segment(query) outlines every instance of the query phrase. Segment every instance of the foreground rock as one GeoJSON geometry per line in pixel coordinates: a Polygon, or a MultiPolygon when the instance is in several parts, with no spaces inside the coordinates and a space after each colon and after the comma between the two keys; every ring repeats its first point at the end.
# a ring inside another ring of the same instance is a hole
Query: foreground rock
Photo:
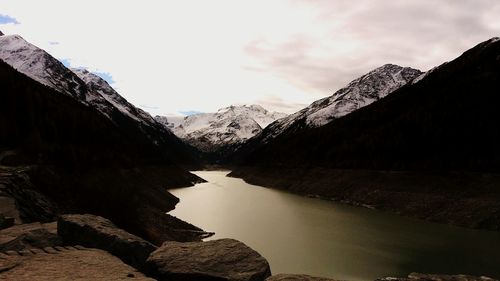
{"type": "Polygon", "coordinates": [[[64,215],[59,218],[57,227],[59,235],[66,245],[82,245],[86,247],[97,248],[105,250],[121,259],[128,264],[138,268],[142,268],[150,253],[157,249],[154,245],[137,236],[131,234],[117,227],[110,221],[102,217],[88,214],[84,215],[73,215],[64,215]]]}
{"type": "Polygon", "coordinates": [[[39,223],[34,223],[18,225],[7,228],[0,231],[0,251],[18,251],[27,248],[39,248],[59,246],[62,245],[62,241],[57,234],[57,227],[56,222],[43,224],[39,223]]]}
{"type": "Polygon", "coordinates": [[[0,253],[0,280],[32,281],[33,280],[42,281],[65,280],[104,280],[108,281],[119,280],[130,280],[151,281],[154,280],[146,277],[135,269],[125,264],[117,258],[101,250],[96,249],[92,249],[65,247],[25,250],[19,252],[9,251],[8,254],[0,253]]]}
{"type": "Polygon", "coordinates": [[[334,281],[334,279],[330,279],[326,278],[309,276],[310,275],[296,274],[278,274],[270,277],[265,280],[268,281],[334,281]]]}
{"type": "MultiPolygon", "coordinates": [[[[50,222],[56,220],[57,208],[54,202],[36,188],[30,176],[31,171],[31,167],[5,167],[0,162],[0,212],[6,217],[14,218],[14,224],[37,222],[50,222]]],[[[4,157],[5,152],[0,152],[0,158],[4,157]]]]}
{"type": "Polygon", "coordinates": [[[480,277],[467,275],[450,275],[432,274],[412,273],[407,276],[403,278],[387,277],[378,279],[375,281],[498,281],[498,280],[483,276],[480,277]]]}
{"type": "Polygon", "coordinates": [[[252,281],[260,281],[265,279],[270,276],[270,268],[268,262],[258,253],[241,242],[231,239],[222,239],[205,242],[190,242],[186,243],[172,242],[166,242],[158,249],[151,254],[147,261],[147,265],[148,269],[152,275],[160,280],[201,280],[252,281]]]}

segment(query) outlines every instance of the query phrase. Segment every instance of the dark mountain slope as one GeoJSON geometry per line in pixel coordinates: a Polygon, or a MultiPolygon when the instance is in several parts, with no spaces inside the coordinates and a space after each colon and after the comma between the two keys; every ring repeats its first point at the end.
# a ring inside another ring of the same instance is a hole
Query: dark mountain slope
{"type": "Polygon", "coordinates": [[[278,138],[264,145],[247,146],[239,155],[239,165],[248,167],[237,167],[233,174],[263,185],[274,176],[278,178],[270,185],[305,193],[309,193],[375,205],[411,215],[443,221],[453,221],[453,217],[437,216],[439,212],[447,213],[465,209],[466,203],[457,201],[475,199],[470,210],[471,221],[455,222],[459,224],[493,228],[500,227],[500,181],[495,174],[500,172],[500,75],[500,41],[495,38],[482,43],[471,49],[455,60],[439,67],[409,85],[405,86],[383,99],[320,128],[306,130],[278,138]],[[324,178],[315,182],[308,181],[314,176],[324,178]],[[318,174],[319,166],[323,172],[318,174]],[[401,171],[391,173],[382,171],[401,171]],[[299,174],[300,178],[293,176],[299,174]]]}
{"type": "MultiPolygon", "coordinates": [[[[163,152],[164,144],[160,145],[154,144],[126,125],[132,123],[115,123],[92,107],[84,105],[70,96],[64,95],[21,74],[5,63],[0,61],[0,164],[25,168],[16,168],[16,173],[22,170],[20,178],[27,178],[31,182],[30,186],[57,204],[58,208],[54,213],[75,212],[90,212],[108,217],[118,224],[132,232],[142,235],[157,243],[164,239],[187,240],[194,238],[180,233],[201,230],[195,227],[164,214],[164,212],[172,209],[179,200],[166,191],[165,187],[187,186],[202,180],[179,167],[173,162],[183,162],[183,159],[171,158],[174,154],[163,152]],[[182,229],[173,231],[174,227],[182,229]]],[[[28,211],[24,216],[26,220],[38,220],[45,217],[41,214],[28,211]]],[[[171,145],[170,150],[183,149],[181,141],[173,140],[165,145],[171,145]]],[[[3,167],[6,175],[14,168],[3,167]]],[[[32,200],[34,206],[38,204],[37,200],[32,200]]]]}
{"type": "Polygon", "coordinates": [[[105,116],[135,143],[147,146],[153,145],[159,147],[158,152],[175,163],[194,167],[198,165],[196,149],[185,144],[152,118],[149,114],[134,106],[116,92],[108,83],[98,76],[82,69],[69,69],[58,60],[42,49],[28,42],[18,35],[0,36],[0,59],[37,82],[55,89],[60,94],[72,97],[82,104],[95,109],[105,116]]]}
{"type": "Polygon", "coordinates": [[[386,170],[455,170],[500,171],[500,105],[500,41],[493,42],[487,41],[470,50],[454,61],[441,66],[416,83],[405,86],[380,101],[361,109],[322,127],[306,130],[277,139],[259,147],[253,147],[253,151],[241,162],[245,164],[258,164],[267,163],[293,167],[310,165],[341,168],[379,169],[386,170]]]}

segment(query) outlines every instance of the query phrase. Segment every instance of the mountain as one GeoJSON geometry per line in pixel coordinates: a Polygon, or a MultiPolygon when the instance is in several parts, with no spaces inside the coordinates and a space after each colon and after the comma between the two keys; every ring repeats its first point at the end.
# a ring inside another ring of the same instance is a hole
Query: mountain
{"type": "Polygon", "coordinates": [[[415,78],[423,74],[421,71],[412,68],[399,66],[390,64],[386,64],[352,81],[345,87],[337,91],[331,96],[315,101],[309,106],[299,111],[273,123],[252,141],[264,143],[284,133],[294,132],[305,128],[320,127],[334,120],[372,103],[386,96],[415,78]]]}
{"type": "Polygon", "coordinates": [[[172,130],[176,135],[205,152],[212,152],[220,150],[233,145],[239,144],[261,132],[263,128],[275,121],[286,116],[286,114],[274,112],[270,112],[258,105],[245,105],[241,106],[231,106],[220,109],[215,113],[200,113],[184,117],[182,120],[170,120],[166,117],[158,116],[154,118],[166,127],[172,130]]]}
{"type": "MultiPolygon", "coordinates": [[[[158,115],[154,117],[155,120],[163,126],[168,129],[171,130],[175,127],[175,123],[171,122],[171,117],[161,116],[158,115]]],[[[175,117],[178,119],[183,119],[183,117],[175,117]]]]}
{"type": "Polygon", "coordinates": [[[474,47],[456,59],[438,67],[380,100],[355,111],[321,127],[305,129],[277,137],[264,144],[258,143],[239,156],[239,167],[235,167],[233,174],[253,183],[264,184],[297,192],[316,195],[373,206],[412,216],[467,226],[495,229],[500,229],[500,129],[500,39],[493,38],[474,47]]]}
{"type": "Polygon", "coordinates": [[[15,35],[0,37],[0,171],[0,180],[7,192],[16,201],[23,222],[55,220],[59,213],[90,213],[104,216],[131,232],[142,236],[156,243],[166,240],[197,240],[206,235],[202,230],[165,213],[175,207],[179,200],[164,188],[188,186],[203,180],[184,169],[181,165],[197,166],[196,150],[183,142],[144,112],[136,108],[120,96],[103,80],[83,70],[70,70],[44,51],[15,35]]]}
{"type": "Polygon", "coordinates": [[[133,119],[142,124],[146,124],[150,126],[158,126],[157,122],[153,118],[153,117],[141,109],[137,108],[131,104],[124,98],[117,93],[106,81],[96,74],[92,73],[85,69],[71,69],[87,86],[90,93],[97,93],[113,106],[121,112],[133,119]]]}
{"type": "Polygon", "coordinates": [[[17,70],[38,82],[54,89],[58,92],[71,97],[86,106],[95,108],[119,127],[141,142],[149,142],[160,147],[163,154],[167,154],[173,161],[183,165],[196,165],[197,161],[196,150],[182,142],[144,111],[135,107],[122,97],[102,78],[83,69],[70,69],[66,67],[58,60],[43,50],[31,44],[18,35],[0,36],[0,59],[9,64],[17,70]]]}

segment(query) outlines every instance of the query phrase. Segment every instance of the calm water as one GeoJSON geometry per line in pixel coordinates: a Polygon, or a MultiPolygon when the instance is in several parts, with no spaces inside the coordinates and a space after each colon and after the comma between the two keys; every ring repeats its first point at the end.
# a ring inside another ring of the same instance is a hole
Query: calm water
{"type": "Polygon", "coordinates": [[[307,198],[272,189],[247,184],[243,180],[226,177],[229,172],[217,171],[201,171],[195,173],[209,182],[190,187],[170,191],[182,200],[171,214],[188,221],[208,231],[213,231],[217,234],[209,239],[226,238],[235,238],[245,243],[266,257],[270,264],[273,273],[300,273],[351,280],[372,280],[377,277],[388,276],[404,276],[411,272],[442,273],[454,274],[462,273],[500,277],[500,232],[477,231],[419,221],[383,212],[353,207],[312,198],[307,198]]]}

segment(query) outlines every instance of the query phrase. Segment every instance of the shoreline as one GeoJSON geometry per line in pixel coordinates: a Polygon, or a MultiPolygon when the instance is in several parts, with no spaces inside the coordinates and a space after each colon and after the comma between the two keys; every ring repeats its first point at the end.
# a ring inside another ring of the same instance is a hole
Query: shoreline
{"type": "Polygon", "coordinates": [[[478,230],[495,231],[500,231],[500,194],[494,192],[488,193],[489,187],[496,184],[500,184],[500,175],[493,174],[455,173],[444,174],[432,173],[381,171],[325,169],[326,168],[305,169],[301,172],[296,171],[301,169],[280,168],[252,167],[234,167],[228,177],[240,178],[248,183],[286,191],[302,196],[392,213],[402,216],[448,225],[478,230]],[[460,181],[468,183],[454,194],[445,196],[443,192],[453,187],[460,181]],[[487,186],[482,190],[474,190],[471,186],[487,186]],[[412,180],[417,181],[410,187],[404,185],[412,180]],[[426,187],[422,190],[415,190],[420,184],[426,187]],[[436,185],[440,187],[433,190],[436,185]]]}

